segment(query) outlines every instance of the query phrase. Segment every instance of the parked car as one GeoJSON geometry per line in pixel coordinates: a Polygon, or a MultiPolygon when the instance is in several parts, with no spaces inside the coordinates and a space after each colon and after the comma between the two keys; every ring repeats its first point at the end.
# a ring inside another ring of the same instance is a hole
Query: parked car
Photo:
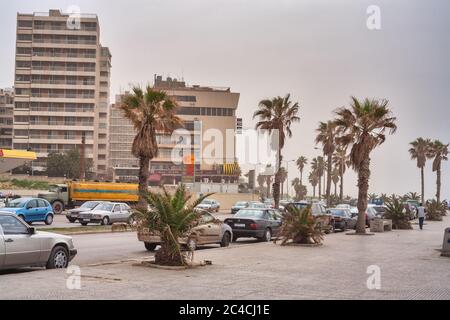
{"type": "Polygon", "coordinates": [[[264,200],[264,204],[267,206],[265,207],[272,208],[274,207],[274,200],[269,198],[264,200]]]}
{"type": "Polygon", "coordinates": [[[70,223],[75,223],[77,220],[81,212],[87,212],[92,210],[98,205],[103,202],[99,201],[88,201],[84,203],[79,207],[74,209],[69,210],[66,215],[66,217],[70,223]]]}
{"type": "Polygon", "coordinates": [[[385,213],[386,213],[386,207],[384,206],[373,206],[373,207],[376,211],[377,212],[376,216],[382,218],[383,218],[385,213]]]}
{"type": "Polygon", "coordinates": [[[220,208],[220,203],[213,199],[205,199],[195,208],[200,209],[202,209],[211,212],[219,212],[220,208]]]}
{"type": "Polygon", "coordinates": [[[357,221],[357,217],[353,217],[349,209],[341,208],[332,208],[327,210],[327,212],[331,214],[333,216],[334,222],[334,228],[337,229],[344,231],[347,229],[355,229],[357,221]]]}
{"type": "MultiPolygon", "coordinates": [[[[179,243],[190,248],[191,250],[195,250],[199,245],[216,244],[220,244],[221,247],[228,247],[233,237],[233,232],[230,226],[217,219],[205,210],[199,209],[201,216],[201,218],[197,226],[193,227],[189,234],[179,239],[179,243]]],[[[138,240],[144,242],[145,248],[149,251],[154,251],[157,246],[161,244],[161,239],[159,234],[152,232],[147,228],[140,228],[138,231],[138,240]]]]}
{"type": "Polygon", "coordinates": [[[348,204],[339,204],[335,207],[338,209],[346,209],[351,210],[351,206],[348,204]]]}
{"type": "Polygon", "coordinates": [[[53,215],[52,207],[48,201],[44,199],[34,198],[18,198],[8,202],[5,207],[1,209],[2,211],[15,213],[16,215],[26,222],[30,224],[34,222],[45,222],[46,225],[51,225],[53,222],[54,213],[53,215]]]}
{"type": "Polygon", "coordinates": [[[333,216],[327,212],[325,207],[322,202],[315,202],[310,204],[306,201],[301,201],[297,202],[291,202],[288,206],[292,205],[301,210],[311,206],[311,213],[318,221],[321,225],[322,229],[325,233],[329,233],[334,231],[334,225],[333,216]]]}
{"type": "Polygon", "coordinates": [[[404,205],[404,209],[409,216],[411,221],[415,219],[418,218],[417,209],[412,203],[408,202],[404,202],[403,205],[404,205]]]}
{"type": "Polygon", "coordinates": [[[132,223],[132,209],[128,205],[123,203],[103,202],[97,206],[93,209],[89,211],[79,213],[78,220],[84,227],[89,223],[99,223],[102,225],[108,225],[113,223],[120,222],[132,223]]]}
{"type": "Polygon", "coordinates": [[[49,269],[60,268],[66,268],[77,253],[71,237],[47,232],[37,231],[13,213],[9,212],[0,211],[0,269],[11,269],[23,267],[45,267],[49,269]]]}
{"type": "Polygon", "coordinates": [[[370,226],[370,221],[374,220],[377,216],[378,213],[374,206],[369,205],[366,210],[365,217],[366,220],[366,224],[369,228],[370,226]]]}
{"type": "Polygon", "coordinates": [[[239,238],[244,237],[249,237],[256,238],[262,241],[270,241],[272,237],[277,236],[280,227],[282,223],[282,218],[278,211],[268,208],[246,208],[240,210],[234,217],[225,219],[224,223],[228,224],[232,228],[233,234],[233,241],[235,241],[239,238]]]}
{"type": "Polygon", "coordinates": [[[231,208],[231,214],[235,214],[241,209],[245,208],[249,206],[249,202],[245,201],[237,201],[231,208]]]}

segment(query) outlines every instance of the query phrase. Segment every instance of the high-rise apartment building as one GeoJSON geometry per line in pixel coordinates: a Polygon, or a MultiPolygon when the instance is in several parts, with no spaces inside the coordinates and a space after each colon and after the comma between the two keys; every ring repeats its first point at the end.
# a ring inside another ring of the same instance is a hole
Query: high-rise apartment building
{"type": "Polygon", "coordinates": [[[30,149],[38,154],[38,160],[33,162],[34,170],[45,170],[47,154],[51,152],[62,152],[80,147],[83,135],[85,136],[85,156],[93,160],[93,170],[100,177],[106,174],[108,163],[108,132],[111,55],[109,49],[100,45],[100,32],[99,21],[97,15],[83,14],[72,16],[62,13],[58,10],[51,10],[47,13],[17,14],[17,27],[15,83],[14,127],[12,140],[14,149],[30,149]]]}
{"type": "Polygon", "coordinates": [[[0,89],[0,149],[12,149],[12,141],[13,121],[14,99],[14,93],[13,89],[0,89]]]}
{"type": "MultiPolygon", "coordinates": [[[[154,88],[164,91],[176,101],[179,106],[177,114],[184,122],[184,129],[190,132],[191,146],[191,154],[195,155],[196,164],[190,180],[200,182],[207,180],[219,183],[223,181],[236,182],[239,178],[239,170],[228,170],[235,167],[235,143],[234,131],[236,127],[236,112],[240,94],[231,92],[230,88],[221,88],[195,85],[187,86],[184,81],[168,78],[164,80],[160,75],[155,78],[154,88]],[[210,143],[204,143],[204,135],[209,131],[213,133],[211,129],[216,132],[220,132],[223,138],[222,158],[218,161],[204,158],[204,151],[210,143]],[[227,136],[227,129],[232,130],[233,134],[227,136]]],[[[110,128],[110,165],[114,170],[114,176],[115,180],[130,181],[137,179],[138,161],[131,153],[131,147],[135,134],[135,130],[130,122],[124,118],[122,111],[117,107],[121,100],[121,96],[117,96],[115,105],[111,107],[110,128]]],[[[157,138],[159,150],[158,156],[151,161],[150,172],[150,182],[157,184],[163,183],[168,184],[177,183],[187,177],[185,164],[177,164],[173,162],[172,151],[181,142],[176,138],[158,133],[157,138]]]]}

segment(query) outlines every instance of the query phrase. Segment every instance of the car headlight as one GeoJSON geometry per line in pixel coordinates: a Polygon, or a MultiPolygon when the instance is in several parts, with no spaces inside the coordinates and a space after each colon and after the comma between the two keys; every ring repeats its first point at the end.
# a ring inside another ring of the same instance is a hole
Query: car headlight
{"type": "Polygon", "coordinates": [[[98,219],[102,218],[102,216],[100,215],[93,215],[93,218],[98,219]]]}

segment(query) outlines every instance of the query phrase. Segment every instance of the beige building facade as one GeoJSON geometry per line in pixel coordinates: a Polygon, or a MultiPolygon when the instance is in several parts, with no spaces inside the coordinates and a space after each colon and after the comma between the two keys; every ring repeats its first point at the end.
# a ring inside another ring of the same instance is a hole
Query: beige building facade
{"type": "Polygon", "coordinates": [[[96,15],[81,14],[75,17],[77,23],[71,24],[73,18],[56,10],[51,10],[47,13],[18,14],[17,19],[16,59],[15,74],[15,97],[12,145],[16,149],[29,149],[37,153],[39,159],[33,162],[34,171],[45,170],[47,155],[51,152],[62,152],[81,147],[82,136],[86,137],[85,156],[93,160],[93,170],[99,178],[107,173],[108,165],[108,142],[109,96],[111,61],[111,52],[100,44],[100,30],[99,21],[96,15]]]}
{"type": "Polygon", "coordinates": [[[10,88],[0,89],[0,149],[12,149],[12,140],[13,122],[14,100],[14,90],[10,88]]]}
{"type": "MultiPolygon", "coordinates": [[[[230,88],[223,88],[204,86],[187,86],[185,82],[170,78],[164,79],[160,76],[155,76],[153,88],[164,91],[176,101],[179,107],[177,113],[184,122],[183,129],[188,131],[190,135],[177,136],[168,136],[161,133],[157,137],[159,152],[157,157],[152,160],[150,168],[150,183],[157,184],[175,184],[181,181],[191,182],[195,181],[200,182],[208,181],[219,183],[223,181],[232,182],[237,182],[239,175],[237,170],[224,170],[224,166],[235,165],[235,147],[236,111],[239,101],[240,94],[231,92],[230,88]],[[224,141],[216,145],[222,147],[222,152],[215,153],[213,158],[204,157],[213,140],[209,136],[219,134],[224,141]],[[188,169],[187,163],[178,163],[173,161],[174,147],[180,160],[194,154],[196,164],[188,169]],[[190,147],[186,148],[186,140],[180,141],[188,136],[190,140],[190,147]],[[230,131],[227,138],[227,129],[230,131]],[[181,142],[185,147],[180,147],[181,142]]],[[[122,96],[117,96],[116,104],[112,106],[110,120],[110,151],[109,156],[111,169],[113,168],[115,180],[128,181],[133,181],[137,180],[138,161],[131,153],[131,147],[135,134],[135,130],[129,121],[123,117],[122,111],[118,107],[122,96]]]]}

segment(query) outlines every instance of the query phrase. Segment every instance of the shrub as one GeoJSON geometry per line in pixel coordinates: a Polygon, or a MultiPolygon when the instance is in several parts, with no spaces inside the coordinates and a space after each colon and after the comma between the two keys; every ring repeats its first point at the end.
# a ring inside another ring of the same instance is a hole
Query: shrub
{"type": "Polygon", "coordinates": [[[427,211],[426,216],[427,220],[434,221],[442,221],[443,219],[442,217],[446,215],[446,210],[447,210],[445,202],[439,203],[435,200],[434,200],[427,202],[427,211]]]}
{"type": "Polygon", "coordinates": [[[386,207],[386,212],[383,218],[392,220],[392,225],[393,229],[412,229],[412,227],[409,219],[409,215],[405,209],[401,198],[394,195],[390,196],[385,203],[386,207]]]}
{"type": "Polygon", "coordinates": [[[282,243],[280,244],[285,245],[292,240],[293,243],[304,244],[321,244],[323,240],[323,231],[320,225],[311,213],[311,209],[309,207],[301,210],[293,206],[287,206],[282,225],[279,233],[282,243]]]}

